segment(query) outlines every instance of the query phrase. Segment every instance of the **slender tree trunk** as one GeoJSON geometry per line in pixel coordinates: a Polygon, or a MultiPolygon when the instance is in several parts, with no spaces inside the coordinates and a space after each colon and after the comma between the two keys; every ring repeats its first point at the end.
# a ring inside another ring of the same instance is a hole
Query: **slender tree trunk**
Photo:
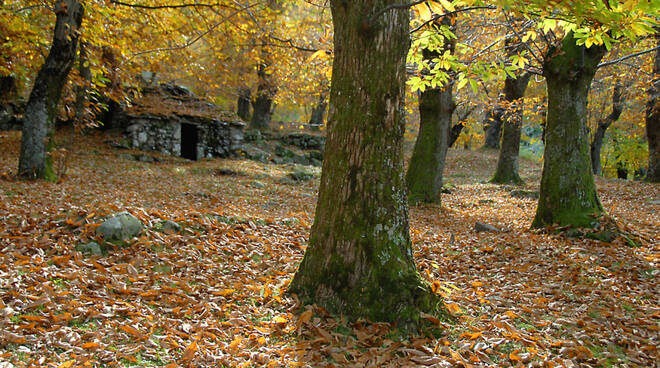
{"type": "Polygon", "coordinates": [[[74,114],[74,124],[80,124],[84,122],[85,108],[88,98],[92,76],[87,51],[87,43],[83,41],[80,45],[78,55],[78,71],[83,83],[76,87],[76,98],[74,114]]]}
{"type": "Polygon", "coordinates": [[[74,0],[57,1],[55,6],[56,22],[51,50],[36,78],[35,83],[27,104],[24,119],[18,174],[26,178],[41,178],[49,180],[56,180],[51,158],[47,155],[54,144],[53,139],[54,124],[62,90],[75,59],[80,27],[82,22],[84,9],[80,1],[74,0]]]}
{"type": "Polygon", "coordinates": [[[624,101],[622,97],[622,86],[619,80],[617,80],[613,91],[612,106],[613,106],[612,111],[605,119],[599,121],[591,143],[590,156],[594,175],[601,175],[601,150],[605,134],[610,125],[617,121],[622,113],[624,101]]]}
{"type": "Polygon", "coordinates": [[[389,5],[396,4],[398,0],[330,0],[334,29],[334,57],[327,142],[314,224],[311,231],[309,244],[303,260],[288,290],[298,295],[304,303],[316,303],[335,313],[339,313],[351,319],[364,318],[374,321],[397,322],[403,329],[412,329],[420,325],[420,312],[435,313],[440,311],[440,301],[418,275],[413,258],[409,234],[408,213],[402,166],[402,144],[404,129],[404,84],[406,76],[405,62],[409,44],[409,13],[407,9],[393,9],[382,14],[373,23],[365,23],[372,15],[389,5]]]}
{"type": "Polygon", "coordinates": [[[460,114],[458,118],[458,122],[450,128],[449,135],[448,148],[453,147],[453,146],[457,140],[465,126],[465,122],[469,115],[474,111],[476,107],[473,107],[466,110],[461,114],[460,114]]]}
{"type": "Polygon", "coordinates": [[[312,108],[312,112],[309,123],[311,130],[318,131],[323,124],[326,110],[327,108],[327,103],[325,100],[325,96],[322,94],[320,94],[318,104],[312,108]]]}
{"type": "Polygon", "coordinates": [[[603,209],[597,194],[592,171],[589,152],[588,129],[586,122],[588,96],[589,88],[599,62],[605,54],[605,47],[595,46],[588,48],[578,46],[571,32],[563,38],[561,49],[549,48],[543,68],[543,72],[547,82],[548,108],[546,128],[544,161],[537,212],[531,227],[537,228],[557,223],[561,226],[570,225],[577,227],[593,227],[596,221],[594,217],[602,213],[603,209]]]}
{"type": "Polygon", "coordinates": [[[250,114],[251,94],[251,90],[247,87],[243,86],[239,88],[239,92],[237,104],[237,115],[246,122],[250,120],[250,114]]]}
{"type": "Polygon", "coordinates": [[[498,106],[486,112],[484,123],[484,129],[485,137],[484,148],[500,149],[501,130],[503,123],[502,119],[503,109],[499,106],[498,106]]]}
{"type": "Polygon", "coordinates": [[[270,63],[266,61],[262,61],[259,65],[257,70],[258,78],[258,83],[257,92],[254,100],[252,103],[253,109],[253,113],[249,128],[261,130],[265,130],[269,128],[273,112],[273,99],[277,91],[277,87],[275,87],[274,82],[268,70],[270,63]]]}
{"type": "Polygon", "coordinates": [[[505,81],[504,91],[505,97],[505,112],[503,115],[503,122],[501,146],[496,170],[491,182],[503,184],[522,184],[523,182],[519,174],[519,151],[523,118],[523,97],[531,76],[529,73],[524,73],[515,79],[507,77],[505,81]]]}
{"type": "MultiPolygon", "coordinates": [[[[501,115],[503,123],[501,146],[496,171],[490,182],[504,184],[522,184],[523,182],[519,174],[519,151],[523,118],[523,98],[531,76],[529,73],[520,73],[515,79],[507,76],[504,87],[504,111],[501,115]]],[[[524,44],[509,38],[506,42],[507,54],[510,56],[516,54],[524,49],[524,44]]]]}
{"type": "MultiPolygon", "coordinates": [[[[660,49],[657,49],[655,55],[653,69],[653,80],[652,85],[648,92],[649,96],[646,106],[646,128],[648,144],[649,158],[649,163],[647,176],[647,180],[651,182],[660,182],[660,49]]],[[[656,39],[660,41],[660,30],[656,29],[656,39]]],[[[660,42],[657,44],[660,46],[660,42]]]]}
{"type": "MultiPolygon", "coordinates": [[[[449,142],[449,135],[451,131],[451,119],[456,106],[453,100],[453,88],[454,78],[450,77],[447,83],[441,87],[427,89],[419,94],[420,127],[406,176],[406,182],[409,195],[409,200],[412,205],[422,202],[427,203],[441,203],[440,195],[443,183],[443,175],[449,142]]],[[[445,39],[442,50],[436,51],[423,50],[424,59],[430,61],[448,51],[453,53],[456,41],[445,39]]],[[[450,17],[445,17],[442,25],[451,25],[450,17]]]]}

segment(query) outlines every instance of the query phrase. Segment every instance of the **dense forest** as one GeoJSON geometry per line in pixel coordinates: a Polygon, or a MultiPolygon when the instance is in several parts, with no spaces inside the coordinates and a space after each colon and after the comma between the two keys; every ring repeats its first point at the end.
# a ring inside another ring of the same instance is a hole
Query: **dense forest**
{"type": "Polygon", "coordinates": [[[660,225],[660,35],[658,0],[527,1],[431,0],[126,0],[0,0],[0,235],[0,368],[98,366],[291,367],[514,366],[565,367],[655,366],[658,360],[660,225]]]}

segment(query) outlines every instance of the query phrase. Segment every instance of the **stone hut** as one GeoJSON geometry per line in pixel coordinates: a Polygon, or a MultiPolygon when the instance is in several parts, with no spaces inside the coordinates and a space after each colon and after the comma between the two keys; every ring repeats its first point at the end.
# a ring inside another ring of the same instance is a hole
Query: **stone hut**
{"type": "Polygon", "coordinates": [[[244,123],[235,113],[221,110],[215,105],[200,99],[184,87],[165,83],[157,86],[144,88],[141,95],[128,107],[114,115],[111,124],[124,130],[132,148],[148,151],[155,151],[165,154],[195,160],[207,157],[231,157],[242,147],[244,123]]]}

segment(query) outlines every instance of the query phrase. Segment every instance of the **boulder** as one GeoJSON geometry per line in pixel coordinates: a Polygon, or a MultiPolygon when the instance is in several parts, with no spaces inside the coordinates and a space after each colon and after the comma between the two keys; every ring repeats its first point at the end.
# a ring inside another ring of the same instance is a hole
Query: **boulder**
{"type": "Polygon", "coordinates": [[[509,194],[510,196],[519,198],[530,199],[538,199],[539,197],[539,192],[537,191],[533,191],[518,189],[513,189],[509,194]]]}
{"type": "Polygon", "coordinates": [[[83,253],[98,255],[100,256],[103,255],[103,250],[101,246],[97,243],[93,241],[85,244],[79,244],[75,249],[83,253]]]}
{"type": "Polygon", "coordinates": [[[102,223],[96,230],[97,234],[101,235],[105,241],[124,241],[140,234],[144,226],[141,221],[131,214],[127,212],[122,212],[112,216],[102,223]]]}
{"type": "Polygon", "coordinates": [[[474,230],[477,232],[500,232],[500,230],[495,227],[491,225],[479,222],[476,222],[474,226],[474,230]]]}
{"type": "Polygon", "coordinates": [[[314,178],[314,174],[304,170],[300,169],[297,169],[292,172],[288,174],[286,176],[296,182],[299,182],[308,181],[314,178]]]}
{"type": "Polygon", "coordinates": [[[181,226],[177,223],[173,221],[169,220],[168,220],[161,222],[160,227],[161,230],[166,233],[179,233],[181,230],[181,226]]]}

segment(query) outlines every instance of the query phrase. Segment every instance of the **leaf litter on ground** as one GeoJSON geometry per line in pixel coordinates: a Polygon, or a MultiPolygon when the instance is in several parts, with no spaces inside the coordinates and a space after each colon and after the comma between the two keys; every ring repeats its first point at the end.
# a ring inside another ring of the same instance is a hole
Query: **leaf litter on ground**
{"type": "MultiPolygon", "coordinates": [[[[5,149],[0,159],[0,362],[5,367],[151,366],[376,367],[428,366],[434,367],[529,366],[547,367],[654,366],[658,360],[660,311],[658,280],[660,214],[658,185],[597,178],[599,193],[607,210],[623,225],[646,241],[634,248],[620,238],[608,243],[528,230],[535,210],[534,200],[510,197],[508,187],[484,184],[497,157],[491,153],[450,150],[447,179],[456,187],[443,197],[443,206],[419,206],[411,209],[411,233],[419,269],[458,320],[452,325],[429,315],[421,316],[443,328],[439,336],[400,336],[390,325],[365,321],[349,323],[317,306],[300,307],[294,297],[283,294],[305,250],[313,214],[318,179],[289,185],[280,179],[297,168],[291,165],[266,165],[250,161],[213,159],[194,162],[163,156],[160,162],[148,163],[119,159],[118,152],[104,145],[102,135],[80,137],[68,164],[67,176],[60,183],[24,182],[13,179],[20,136],[10,131],[1,137],[5,149]],[[140,236],[125,244],[107,245],[107,253],[101,256],[76,252],[76,245],[101,240],[93,231],[107,215],[126,210],[140,219],[147,227],[140,236]],[[157,225],[164,220],[173,220],[184,227],[181,232],[160,232],[157,225]],[[475,233],[472,228],[476,220],[505,230],[498,233],[475,233]],[[241,176],[218,176],[218,170],[241,172],[241,176]],[[261,188],[251,185],[255,179],[267,184],[261,188]]],[[[528,183],[538,182],[540,164],[523,160],[521,170],[528,183]]]]}

